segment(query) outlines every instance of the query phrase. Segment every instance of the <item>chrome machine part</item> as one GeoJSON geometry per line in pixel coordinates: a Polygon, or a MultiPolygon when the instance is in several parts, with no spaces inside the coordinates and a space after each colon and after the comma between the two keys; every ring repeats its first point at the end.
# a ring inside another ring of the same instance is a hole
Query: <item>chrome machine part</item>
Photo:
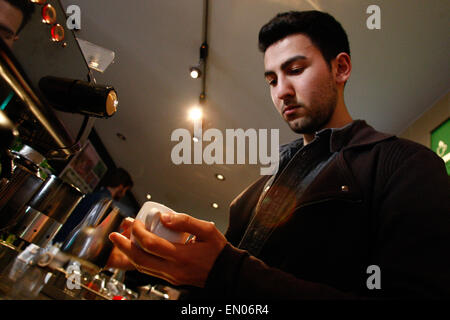
{"type": "Polygon", "coordinates": [[[20,165],[16,165],[13,173],[7,184],[0,188],[0,230],[5,230],[16,224],[21,215],[23,214],[24,210],[22,210],[40,188],[44,181],[35,173],[20,165]]]}
{"type": "Polygon", "coordinates": [[[111,200],[102,200],[90,211],[86,217],[68,237],[62,246],[61,250],[68,255],[78,260],[86,269],[90,269],[94,273],[99,272],[106,264],[110,253],[113,247],[112,243],[109,239],[110,232],[118,231],[123,219],[119,209],[113,206],[111,200]],[[97,223],[105,216],[106,216],[99,224],[97,223]]]}
{"type": "Polygon", "coordinates": [[[11,175],[12,171],[12,160],[8,150],[13,142],[18,136],[18,132],[10,120],[2,110],[0,110],[0,152],[1,170],[1,174],[0,179],[4,178],[9,179],[11,175]]]}
{"type": "Polygon", "coordinates": [[[84,196],[77,188],[63,181],[57,177],[52,175],[46,180],[29,202],[15,227],[13,231],[18,237],[28,242],[44,247],[50,242],[84,196]]]}
{"type": "Polygon", "coordinates": [[[20,226],[15,232],[18,237],[30,243],[37,244],[42,247],[45,247],[61,228],[62,224],[57,221],[38,211],[28,206],[25,210],[24,214],[20,222],[20,226]]]}

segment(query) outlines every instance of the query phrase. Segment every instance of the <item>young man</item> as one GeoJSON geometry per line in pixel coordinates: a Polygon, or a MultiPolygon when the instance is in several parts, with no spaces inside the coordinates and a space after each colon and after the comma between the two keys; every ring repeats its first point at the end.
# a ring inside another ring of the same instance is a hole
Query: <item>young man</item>
{"type": "Polygon", "coordinates": [[[29,20],[31,16],[34,11],[34,5],[31,1],[27,0],[0,0],[0,36],[9,47],[12,48],[13,44],[19,38],[18,34],[23,28],[29,20]]]}
{"type": "Polygon", "coordinates": [[[131,222],[125,235],[111,234],[110,238],[117,246],[110,260],[111,265],[126,268],[133,267],[140,271],[166,280],[173,284],[200,287],[204,297],[233,298],[320,299],[374,297],[393,298],[404,297],[450,297],[450,186],[443,161],[429,149],[409,141],[378,132],[361,120],[352,121],[344,101],[344,87],[351,74],[350,51],[346,34],[341,25],[330,15],[316,11],[280,13],[261,29],[259,37],[260,48],[264,53],[265,77],[269,85],[273,103],[289,126],[303,137],[281,148],[280,168],[273,177],[263,177],[245,190],[231,203],[229,228],[225,237],[210,223],[184,215],[162,215],[162,221],[167,227],[196,235],[195,240],[185,245],[172,244],[148,232],[139,221],[131,222]],[[127,240],[131,231],[142,250],[127,240]]]}

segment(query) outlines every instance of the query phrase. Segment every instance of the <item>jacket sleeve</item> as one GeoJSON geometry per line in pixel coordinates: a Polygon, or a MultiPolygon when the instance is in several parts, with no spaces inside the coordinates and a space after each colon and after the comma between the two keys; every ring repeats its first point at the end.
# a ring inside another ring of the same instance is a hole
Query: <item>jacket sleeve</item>
{"type": "Polygon", "coordinates": [[[248,252],[235,248],[231,244],[227,244],[217,259],[210,273],[205,286],[206,292],[206,296],[210,296],[215,299],[225,298],[242,299],[285,299],[354,299],[358,297],[341,291],[322,284],[306,281],[299,279],[292,275],[275,268],[269,267],[262,261],[248,254],[248,252]]]}
{"type": "Polygon", "coordinates": [[[414,296],[433,298],[450,297],[450,185],[444,162],[429,149],[421,147],[406,157],[395,156],[395,151],[391,157],[387,157],[385,163],[387,168],[394,168],[386,181],[384,191],[379,199],[378,222],[376,236],[374,242],[373,260],[379,264],[381,275],[381,292],[385,292],[385,296],[405,297],[414,296]]]}

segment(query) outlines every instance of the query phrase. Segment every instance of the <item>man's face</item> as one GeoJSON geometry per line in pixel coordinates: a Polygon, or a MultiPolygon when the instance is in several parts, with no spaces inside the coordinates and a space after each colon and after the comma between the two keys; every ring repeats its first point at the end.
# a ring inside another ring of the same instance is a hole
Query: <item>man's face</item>
{"type": "Polygon", "coordinates": [[[311,134],[325,127],[331,118],[336,107],[337,101],[337,87],[329,67],[318,48],[313,45],[309,37],[301,34],[295,34],[286,37],[271,45],[266,51],[264,56],[265,72],[265,77],[270,86],[270,91],[273,102],[278,111],[294,132],[305,134],[311,134]]]}
{"type": "Polygon", "coordinates": [[[19,29],[23,19],[23,15],[21,10],[13,6],[9,3],[3,0],[0,0],[0,36],[9,47],[11,48],[14,42],[17,38],[17,32],[19,29]]]}
{"type": "Polygon", "coordinates": [[[113,197],[114,200],[118,201],[124,197],[129,189],[130,189],[127,185],[127,187],[122,186],[124,185],[119,185],[119,188],[118,186],[117,191],[113,197]]]}

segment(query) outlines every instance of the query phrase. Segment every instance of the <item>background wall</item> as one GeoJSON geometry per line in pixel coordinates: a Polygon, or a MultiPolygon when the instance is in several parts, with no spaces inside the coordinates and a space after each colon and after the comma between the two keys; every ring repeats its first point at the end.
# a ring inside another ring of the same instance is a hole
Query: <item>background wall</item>
{"type": "Polygon", "coordinates": [[[433,130],[445,121],[450,115],[450,94],[449,92],[446,94],[435,103],[424,113],[405,130],[399,134],[399,137],[405,138],[416,142],[426,146],[430,149],[430,134],[432,130],[433,130]]]}

